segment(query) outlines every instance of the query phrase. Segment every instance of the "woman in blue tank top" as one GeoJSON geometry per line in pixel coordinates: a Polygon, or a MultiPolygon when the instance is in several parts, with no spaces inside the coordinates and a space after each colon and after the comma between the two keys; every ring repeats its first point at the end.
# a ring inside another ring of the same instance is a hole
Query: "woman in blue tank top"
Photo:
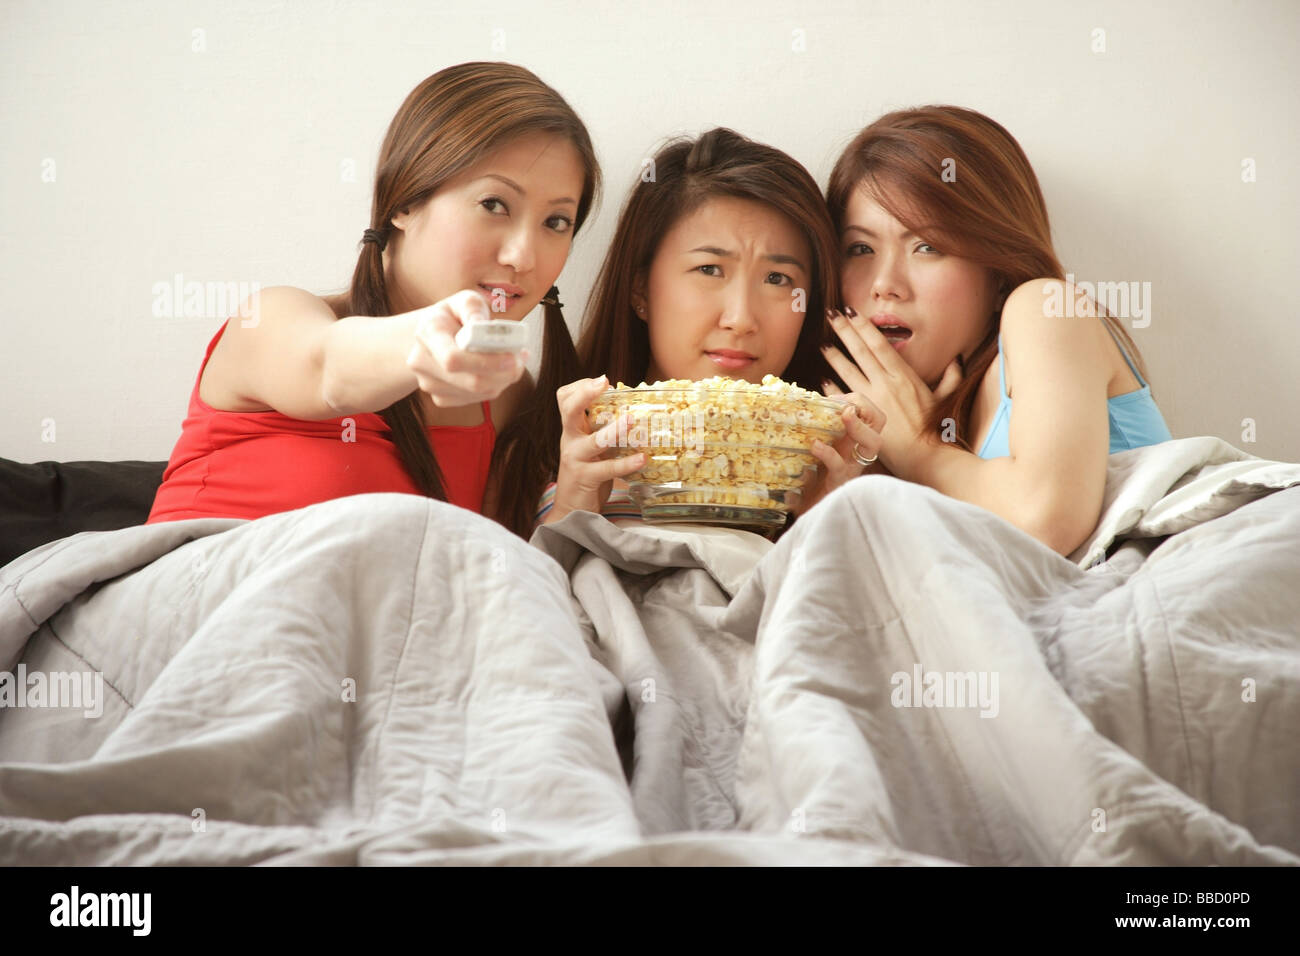
{"type": "Polygon", "coordinates": [[[1047,209],[1036,177],[1020,145],[1001,125],[976,112],[945,105],[889,113],[862,131],[839,158],[826,195],[842,244],[844,310],[829,316],[840,343],[826,354],[843,383],[877,407],[880,447],[863,450],[875,460],[868,470],[918,482],[996,513],[1064,556],[1086,541],[1101,514],[1108,455],[1172,438],[1151,393],[1137,349],[1120,320],[1069,283],[1052,247],[1047,209]]]}

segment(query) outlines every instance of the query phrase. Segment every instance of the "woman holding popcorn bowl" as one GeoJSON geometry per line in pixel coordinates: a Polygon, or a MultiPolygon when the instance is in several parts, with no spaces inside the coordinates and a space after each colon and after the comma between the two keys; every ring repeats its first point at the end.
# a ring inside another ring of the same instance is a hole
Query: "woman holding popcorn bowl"
{"type": "MultiPolygon", "coordinates": [[[[651,455],[628,448],[628,403],[615,400],[639,391],[659,392],[654,407],[715,439],[738,444],[735,449],[717,449],[720,470],[744,470],[751,464],[738,446],[752,447],[758,470],[773,462],[763,447],[764,438],[792,438],[809,464],[822,463],[817,475],[772,512],[783,523],[785,509],[800,514],[831,490],[863,472],[880,450],[884,413],[861,394],[837,394],[835,404],[809,390],[834,376],[821,351],[828,341],[827,307],[838,298],[838,244],[831,220],[814,180],[797,161],[776,149],[718,127],[693,140],[671,141],[653,157],[653,177],[642,177],[627,200],[593,292],[578,350],[583,370],[592,377],[567,384],[556,393],[563,425],[558,476],[541,500],[538,523],[551,523],[574,511],[598,512],[610,517],[640,517],[642,509],[629,494],[626,479],[652,467],[651,455]],[[614,383],[658,382],[662,389],[622,389],[601,400],[614,383]],[[725,425],[710,432],[710,420],[725,425]],[[624,453],[610,458],[611,446],[624,453]]],[[[700,474],[710,469],[708,454],[699,463],[700,474]]]]}

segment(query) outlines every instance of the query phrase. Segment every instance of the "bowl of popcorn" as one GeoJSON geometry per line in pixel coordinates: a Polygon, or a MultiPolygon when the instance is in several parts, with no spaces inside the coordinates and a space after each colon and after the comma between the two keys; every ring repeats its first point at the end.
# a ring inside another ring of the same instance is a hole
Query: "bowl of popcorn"
{"type": "Polygon", "coordinates": [[[593,433],[616,419],[620,422],[610,448],[614,458],[645,452],[647,464],[627,477],[630,496],[647,522],[694,522],[769,530],[782,525],[815,474],[818,461],[810,450],[815,439],[830,444],[843,437],[842,404],[768,374],[759,384],[722,377],[699,381],[671,380],[629,387],[621,383],[598,396],[587,410],[593,433]]]}

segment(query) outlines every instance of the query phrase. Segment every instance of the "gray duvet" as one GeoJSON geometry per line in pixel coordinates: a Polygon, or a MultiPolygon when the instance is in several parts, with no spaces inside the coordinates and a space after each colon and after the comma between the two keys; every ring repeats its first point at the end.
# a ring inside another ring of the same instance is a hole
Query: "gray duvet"
{"type": "Polygon", "coordinates": [[[1111,456],[1105,510],[1093,538],[1066,560],[986,511],[890,478],[863,477],[831,495],[774,545],[742,530],[619,525],[581,513],[539,530],[530,546],[473,513],[411,495],[362,495],[253,521],[207,519],[76,535],[28,553],[0,571],[0,864],[230,863],[1298,864],[1300,853],[1300,466],[1255,459],[1214,438],[1191,438],[1111,456]],[[84,693],[71,702],[72,674],[84,693]]]}

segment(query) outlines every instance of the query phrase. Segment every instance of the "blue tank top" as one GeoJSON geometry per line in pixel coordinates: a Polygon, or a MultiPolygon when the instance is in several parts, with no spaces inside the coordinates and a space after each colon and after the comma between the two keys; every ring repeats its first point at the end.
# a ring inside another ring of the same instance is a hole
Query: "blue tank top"
{"type": "MultiPolygon", "coordinates": [[[[1106,328],[1115,340],[1126,362],[1141,385],[1140,389],[1107,399],[1111,454],[1171,440],[1172,436],[1151,394],[1149,386],[1144,381],[1117,337],[1107,323],[1106,328]]],[[[1009,430],[1012,399],[1006,394],[1004,361],[1001,338],[999,333],[1000,402],[988,435],[978,452],[978,456],[983,459],[1009,457],[1009,430]]]]}

